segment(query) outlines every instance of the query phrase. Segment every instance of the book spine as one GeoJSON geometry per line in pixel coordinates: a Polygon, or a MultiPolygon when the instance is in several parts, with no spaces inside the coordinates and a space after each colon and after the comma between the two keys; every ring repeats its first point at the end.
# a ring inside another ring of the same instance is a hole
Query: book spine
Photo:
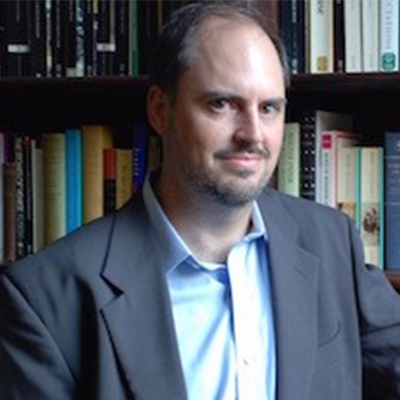
{"type": "Polygon", "coordinates": [[[103,167],[104,179],[104,184],[103,188],[104,192],[104,216],[114,212],[116,208],[116,148],[108,148],[103,150],[104,163],[103,167]]]}
{"type": "Polygon", "coordinates": [[[361,147],[359,150],[359,158],[358,199],[357,212],[358,214],[357,223],[363,243],[366,263],[374,265],[381,268],[384,266],[383,259],[383,212],[382,214],[383,201],[382,197],[383,191],[383,149],[380,147],[361,147]]]}
{"type": "Polygon", "coordinates": [[[384,159],[385,181],[385,190],[384,188],[385,198],[385,265],[388,270],[400,271],[400,182],[400,132],[386,132],[384,138],[384,159]]]}
{"type": "Polygon", "coordinates": [[[133,167],[133,153],[132,149],[116,149],[116,209],[120,208],[129,200],[132,195],[133,189],[133,177],[132,173],[133,167]]]}
{"type": "Polygon", "coordinates": [[[344,15],[344,0],[334,0],[334,12],[333,10],[334,18],[334,72],[344,72],[345,68],[345,38],[344,15]]]}
{"type": "Polygon", "coordinates": [[[277,183],[279,191],[295,196],[300,196],[300,174],[299,170],[300,160],[300,124],[295,122],[291,123],[286,123],[285,127],[283,143],[280,157],[278,165],[278,174],[277,183]]]}
{"type": "Polygon", "coordinates": [[[355,147],[343,147],[338,149],[337,178],[337,208],[352,218],[355,223],[357,213],[356,209],[357,205],[357,155],[358,149],[355,147]]]}
{"type": "Polygon", "coordinates": [[[391,72],[399,70],[399,38],[400,8],[398,0],[381,0],[380,3],[380,70],[383,72],[391,72]]]}
{"type": "Polygon", "coordinates": [[[12,1],[7,1],[7,24],[6,28],[7,34],[7,72],[8,76],[20,77],[23,76],[29,76],[30,72],[30,54],[29,31],[28,2],[24,0],[14,0],[12,1]]]}
{"type": "Polygon", "coordinates": [[[30,16],[31,23],[30,24],[30,45],[31,49],[30,58],[30,63],[31,75],[38,77],[45,77],[47,73],[46,66],[46,17],[45,2],[42,0],[33,0],[29,2],[31,15],[30,16]]]}
{"type": "Polygon", "coordinates": [[[16,175],[16,162],[7,162],[3,164],[4,182],[4,255],[4,262],[9,263],[14,262],[17,258],[17,246],[16,242],[17,234],[16,230],[17,224],[16,217],[17,213],[16,206],[17,206],[16,183],[17,178],[16,175]]]}
{"type": "Polygon", "coordinates": [[[115,35],[115,2],[111,2],[106,0],[98,0],[98,10],[96,14],[97,18],[96,41],[95,45],[96,49],[96,75],[101,76],[113,75],[114,72],[116,48],[115,35]]]}
{"type": "Polygon", "coordinates": [[[300,124],[301,122],[301,135],[300,146],[301,150],[300,161],[300,193],[301,197],[311,200],[316,200],[316,151],[315,128],[316,122],[314,113],[311,112],[301,117],[300,124]]]}
{"type": "Polygon", "coordinates": [[[136,123],[135,126],[133,142],[133,189],[135,192],[140,189],[144,181],[147,170],[148,162],[148,136],[146,127],[144,123],[136,123]]]}
{"type": "Polygon", "coordinates": [[[115,74],[123,76],[130,74],[129,62],[130,56],[130,31],[129,20],[131,0],[115,0],[116,2],[116,47],[115,74]]]}
{"type": "Polygon", "coordinates": [[[362,47],[363,69],[364,72],[375,72],[379,71],[379,21],[379,2],[375,0],[363,0],[362,7],[362,47]]]}
{"type": "Polygon", "coordinates": [[[42,135],[43,162],[44,172],[44,194],[45,214],[44,218],[45,222],[45,244],[48,245],[66,234],[66,162],[65,158],[66,150],[64,133],[56,132],[58,133],[46,133],[42,135]]]}
{"type": "Polygon", "coordinates": [[[333,73],[333,4],[331,1],[321,0],[309,0],[310,8],[310,38],[310,73],[333,73]]]}
{"type": "Polygon", "coordinates": [[[64,43],[65,67],[66,77],[77,77],[77,8],[77,4],[76,0],[64,0],[65,6],[65,41],[64,43]]]}
{"type": "Polygon", "coordinates": [[[82,167],[82,133],[80,129],[68,128],[65,133],[66,147],[66,190],[67,194],[66,205],[66,229],[67,233],[71,232],[81,226],[83,222],[83,197],[82,192],[83,188],[82,167]]]}
{"type": "Polygon", "coordinates": [[[362,72],[361,38],[361,0],[354,0],[348,1],[344,0],[345,22],[345,73],[355,73],[362,72]]]}
{"type": "Polygon", "coordinates": [[[83,0],[82,8],[83,6],[84,28],[84,76],[94,76],[95,60],[95,21],[94,0],[83,0]]]}

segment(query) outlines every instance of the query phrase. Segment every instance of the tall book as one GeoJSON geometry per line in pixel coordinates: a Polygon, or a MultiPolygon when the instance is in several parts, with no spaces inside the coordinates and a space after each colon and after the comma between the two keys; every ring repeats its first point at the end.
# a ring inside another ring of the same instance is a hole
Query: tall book
{"type": "Polygon", "coordinates": [[[114,70],[116,75],[120,75],[124,76],[130,74],[130,67],[129,63],[130,57],[130,17],[129,19],[130,14],[131,0],[115,0],[115,9],[116,31],[115,35],[116,47],[116,54],[115,65],[114,70]]]}
{"type": "Polygon", "coordinates": [[[356,222],[364,245],[365,259],[366,263],[372,264],[383,269],[384,263],[384,230],[383,207],[383,147],[359,147],[358,160],[358,182],[357,184],[358,194],[357,217],[356,222]]]}
{"type": "Polygon", "coordinates": [[[380,3],[376,0],[362,0],[362,58],[363,72],[375,72],[379,71],[379,35],[380,23],[379,19],[380,15],[379,11],[380,3]]]}
{"type": "Polygon", "coordinates": [[[353,132],[349,131],[335,129],[322,132],[321,145],[320,177],[320,187],[321,195],[320,202],[333,208],[337,208],[337,173],[339,160],[338,159],[338,150],[341,148],[355,146],[359,141],[359,136],[353,132]]]}
{"type": "Polygon", "coordinates": [[[345,42],[344,35],[345,37],[344,17],[344,0],[334,0],[334,55],[334,72],[344,72],[345,68],[345,42]]]}
{"type": "Polygon", "coordinates": [[[309,49],[310,73],[333,73],[333,2],[324,0],[309,0],[309,49]]]}
{"type": "Polygon", "coordinates": [[[45,245],[48,245],[66,234],[66,147],[65,134],[62,132],[57,132],[53,133],[46,133],[42,135],[43,162],[44,204],[44,237],[45,245]]]}
{"type": "Polygon", "coordinates": [[[30,72],[30,48],[28,23],[29,19],[28,14],[28,1],[24,0],[14,0],[5,2],[7,6],[6,10],[7,16],[6,32],[7,40],[7,75],[19,77],[24,76],[29,76],[30,72]]]}
{"type": "Polygon", "coordinates": [[[280,158],[278,163],[277,176],[277,187],[279,191],[295,196],[300,196],[300,128],[300,123],[296,122],[285,123],[284,136],[280,158]]]}
{"type": "Polygon", "coordinates": [[[400,6],[398,0],[381,0],[380,3],[380,52],[379,56],[380,60],[380,70],[384,72],[391,72],[399,70],[399,34],[400,30],[399,26],[400,22],[400,6]]]}
{"type": "Polygon", "coordinates": [[[133,149],[122,149],[118,148],[116,151],[116,208],[122,207],[129,199],[132,195],[133,189],[133,176],[132,172],[133,168],[133,149]]]}
{"type": "Polygon", "coordinates": [[[66,150],[66,228],[67,234],[83,225],[83,176],[82,137],[82,131],[78,128],[69,128],[65,130],[66,150]]]}
{"type": "Polygon", "coordinates": [[[357,73],[362,72],[362,57],[361,50],[362,46],[361,37],[361,0],[344,0],[345,40],[345,73],[357,73]]]}
{"type": "Polygon", "coordinates": [[[323,162],[323,133],[332,130],[352,131],[352,116],[345,114],[336,112],[321,110],[316,110],[315,115],[315,187],[316,193],[315,200],[320,203],[324,204],[323,187],[324,189],[323,162]]]}
{"type": "Polygon", "coordinates": [[[33,237],[33,253],[38,251],[45,245],[44,230],[44,182],[43,159],[43,149],[35,144],[32,148],[32,203],[33,221],[32,225],[33,237]]]}
{"type": "Polygon", "coordinates": [[[147,132],[146,124],[142,122],[137,122],[135,126],[133,141],[133,189],[135,192],[140,189],[144,181],[147,172],[148,164],[148,153],[149,149],[148,144],[148,130],[147,132]]]}
{"type": "Polygon", "coordinates": [[[103,215],[104,205],[104,190],[103,167],[103,153],[104,149],[112,147],[113,142],[111,130],[107,126],[101,125],[82,125],[83,153],[83,222],[87,223],[103,215]]]}
{"type": "Polygon", "coordinates": [[[6,263],[14,262],[17,258],[16,231],[16,164],[13,160],[2,165],[4,178],[4,201],[3,205],[4,219],[4,252],[3,261],[6,263]]]}
{"type": "Polygon", "coordinates": [[[384,161],[385,183],[384,193],[385,195],[385,265],[388,270],[393,270],[400,271],[400,132],[392,131],[384,133],[384,161]]]}
{"type": "Polygon", "coordinates": [[[104,197],[104,215],[108,215],[116,210],[116,148],[105,148],[103,154],[104,160],[103,165],[103,169],[104,181],[103,185],[104,197]]]}
{"type": "Polygon", "coordinates": [[[45,2],[42,0],[33,0],[29,1],[28,0],[30,16],[29,14],[30,21],[29,25],[30,53],[30,75],[37,77],[44,77],[47,75],[46,62],[46,15],[45,2]]]}
{"type": "Polygon", "coordinates": [[[349,216],[355,223],[357,216],[357,159],[358,147],[341,147],[343,148],[338,148],[337,153],[338,160],[337,165],[337,184],[336,188],[337,196],[337,208],[341,211],[349,216]]]}

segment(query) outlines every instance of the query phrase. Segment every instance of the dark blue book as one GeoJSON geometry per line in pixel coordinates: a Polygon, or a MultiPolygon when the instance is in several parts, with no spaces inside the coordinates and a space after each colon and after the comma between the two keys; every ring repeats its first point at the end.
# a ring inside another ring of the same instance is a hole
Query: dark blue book
{"type": "Polygon", "coordinates": [[[145,122],[135,123],[134,137],[133,140],[133,190],[136,191],[140,189],[143,184],[147,172],[148,164],[148,134],[145,122]]]}
{"type": "Polygon", "coordinates": [[[386,269],[400,271],[400,131],[396,132],[386,132],[384,138],[384,160],[385,182],[385,226],[386,230],[385,253],[386,269]]]}

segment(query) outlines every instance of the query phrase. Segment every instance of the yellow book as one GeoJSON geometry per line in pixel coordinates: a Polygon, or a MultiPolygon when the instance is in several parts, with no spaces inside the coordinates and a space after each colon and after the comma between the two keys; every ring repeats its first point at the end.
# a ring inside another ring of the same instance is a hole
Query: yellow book
{"type": "Polygon", "coordinates": [[[111,148],[113,143],[111,130],[107,126],[101,125],[84,125],[82,128],[83,150],[83,216],[84,224],[102,216],[104,212],[104,195],[103,162],[103,150],[107,148],[111,148]]]}
{"type": "Polygon", "coordinates": [[[43,169],[43,186],[44,208],[44,244],[47,245],[66,234],[66,178],[65,137],[64,133],[47,133],[42,135],[43,169]]]}

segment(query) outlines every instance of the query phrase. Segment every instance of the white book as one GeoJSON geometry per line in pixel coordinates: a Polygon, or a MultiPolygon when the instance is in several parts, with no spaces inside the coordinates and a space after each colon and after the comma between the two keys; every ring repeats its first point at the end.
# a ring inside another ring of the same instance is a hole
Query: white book
{"type": "Polygon", "coordinates": [[[364,72],[375,72],[379,71],[379,29],[380,25],[379,20],[380,16],[379,11],[380,3],[376,0],[362,0],[362,64],[364,72]]]}
{"type": "Polygon", "coordinates": [[[333,2],[328,0],[309,0],[309,57],[310,73],[333,73],[333,2]]]}
{"type": "Polygon", "coordinates": [[[384,72],[391,72],[399,70],[399,25],[400,21],[399,8],[399,0],[380,0],[380,57],[379,55],[380,62],[380,70],[384,72]]]}
{"type": "Polygon", "coordinates": [[[317,110],[315,116],[315,188],[315,198],[317,202],[324,203],[323,196],[323,188],[322,179],[323,181],[322,168],[322,138],[323,132],[336,129],[349,131],[352,130],[352,119],[350,115],[328,111],[321,110],[317,110]]]}
{"type": "Polygon", "coordinates": [[[284,136],[281,153],[278,165],[277,178],[277,183],[278,191],[298,197],[300,196],[300,131],[301,130],[300,123],[296,122],[287,122],[285,126],[284,136]]]}
{"type": "Polygon", "coordinates": [[[362,72],[361,36],[361,0],[347,0],[344,2],[345,42],[345,73],[357,73],[362,72]]]}

